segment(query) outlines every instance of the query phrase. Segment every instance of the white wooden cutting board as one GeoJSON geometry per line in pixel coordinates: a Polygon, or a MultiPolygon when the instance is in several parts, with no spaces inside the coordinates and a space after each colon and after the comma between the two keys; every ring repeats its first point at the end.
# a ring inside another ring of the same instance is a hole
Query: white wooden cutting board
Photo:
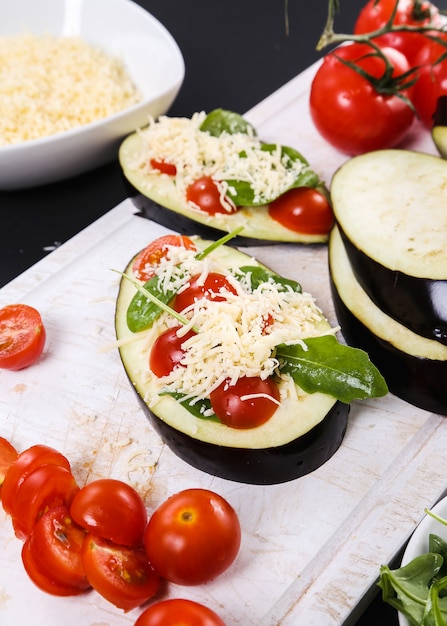
{"type": "MultiPolygon", "coordinates": [[[[130,257],[150,240],[166,232],[164,228],[136,215],[131,200],[127,200],[1,290],[0,306],[19,301],[36,306],[42,313],[49,337],[44,357],[37,365],[20,372],[0,371],[0,433],[21,450],[37,442],[55,446],[69,457],[79,483],[108,475],[134,483],[146,501],[149,513],[170,494],[187,487],[206,487],[226,496],[238,512],[244,532],[240,556],[227,573],[208,585],[195,588],[169,587],[168,596],[199,600],[220,614],[228,626],[298,626],[329,626],[343,623],[376,580],[380,565],[393,557],[423,515],[424,507],[430,506],[444,491],[446,480],[447,421],[411,406],[390,395],[382,399],[353,404],[345,441],[332,459],[312,474],[284,485],[265,487],[239,484],[211,477],[192,468],[174,456],[151,429],[127,381],[116,349],[108,349],[114,340],[114,309],[119,277],[112,269],[122,270],[130,257]]],[[[0,626],[59,626],[62,614],[64,626],[122,626],[135,623],[139,610],[123,614],[94,593],[72,599],[50,597],[34,587],[25,574],[20,559],[21,544],[14,536],[10,521],[1,510],[0,515],[0,626]]],[[[263,139],[291,145],[302,151],[327,184],[345,157],[326,144],[315,132],[308,113],[308,87],[315,68],[311,67],[247,114],[263,139]]],[[[326,248],[279,245],[248,250],[278,272],[298,280],[317,300],[332,323],[336,323],[329,289],[326,248]]],[[[417,128],[406,146],[435,153],[429,134],[417,128]]]]}

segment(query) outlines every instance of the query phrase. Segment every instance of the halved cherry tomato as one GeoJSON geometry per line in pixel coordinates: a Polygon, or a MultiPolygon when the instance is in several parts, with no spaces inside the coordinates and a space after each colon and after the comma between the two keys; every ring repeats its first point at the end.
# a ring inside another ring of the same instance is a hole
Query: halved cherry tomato
{"type": "Polygon", "coordinates": [[[177,168],[175,164],[170,163],[163,160],[158,160],[153,158],[149,160],[152,168],[156,169],[162,173],[171,176],[175,176],[177,173],[177,168]]]}
{"type": "Polygon", "coordinates": [[[11,514],[15,533],[18,538],[25,539],[30,535],[38,519],[50,508],[62,505],[69,507],[79,487],[70,471],[63,467],[55,465],[42,465],[28,474],[19,487],[17,491],[11,514]]]}
{"type": "Polygon", "coordinates": [[[233,386],[228,381],[224,381],[218,388],[211,392],[210,399],[213,410],[221,422],[229,427],[243,429],[253,428],[261,425],[270,419],[278,407],[280,395],[276,383],[270,378],[263,380],[259,377],[240,377],[233,386]]]}
{"type": "Polygon", "coordinates": [[[183,327],[177,326],[165,331],[157,337],[151,349],[149,360],[149,366],[151,370],[156,376],[160,377],[169,375],[176,366],[181,365],[181,361],[185,355],[185,351],[182,346],[186,340],[195,335],[194,331],[189,331],[185,334],[178,335],[178,331],[183,327]]]}
{"type": "Polygon", "coordinates": [[[189,237],[181,235],[166,235],[156,239],[146,246],[137,256],[134,261],[132,269],[137,278],[143,281],[147,281],[155,274],[155,270],[160,263],[161,259],[167,256],[169,247],[173,246],[180,247],[191,250],[196,250],[195,244],[189,237]]]}
{"type": "MultiPolygon", "coordinates": [[[[64,506],[48,509],[36,523],[32,532],[25,542],[29,544],[26,549],[28,558],[27,562],[30,569],[56,584],[82,591],[90,588],[84,569],[81,557],[81,550],[86,532],[75,523],[70,516],[68,509],[64,506]]],[[[33,580],[37,575],[31,574],[33,580]]]]}
{"type": "Polygon", "coordinates": [[[219,183],[209,176],[203,176],[192,183],[187,187],[186,194],[187,201],[193,204],[201,210],[209,215],[214,215],[218,213],[230,214],[236,212],[237,208],[227,197],[223,198],[223,193],[219,183]]]}
{"type": "Polygon", "coordinates": [[[18,456],[18,452],[10,442],[4,438],[0,436],[0,494],[7,473],[11,466],[18,456]]]}
{"type": "Polygon", "coordinates": [[[225,571],[234,561],[239,551],[241,539],[241,530],[238,517],[232,506],[221,496],[211,491],[203,489],[187,489],[172,496],[162,503],[152,515],[146,528],[144,540],[146,551],[150,561],[161,577],[176,584],[187,585],[201,584],[213,579],[225,571]]]}
{"type": "Polygon", "coordinates": [[[237,292],[226,276],[216,272],[209,272],[205,279],[199,274],[192,277],[189,282],[189,286],[178,293],[171,304],[172,308],[177,312],[181,312],[196,301],[204,298],[218,302],[226,300],[226,291],[237,296],[237,292]]]}
{"type": "Polygon", "coordinates": [[[89,533],[85,539],[82,550],[82,558],[87,577],[92,587],[108,601],[127,612],[139,606],[154,596],[160,585],[160,578],[155,572],[147,557],[144,548],[120,546],[89,533]]]}
{"type": "Polygon", "coordinates": [[[119,544],[130,546],[141,545],[147,520],[147,513],[145,505],[141,497],[133,487],[119,480],[108,478],[92,481],[80,489],[75,495],[70,508],[70,514],[75,522],[85,529],[93,532],[97,535],[119,544]]]}
{"type": "Polygon", "coordinates": [[[64,455],[53,448],[42,444],[37,444],[21,452],[14,461],[10,467],[5,477],[1,492],[2,505],[6,513],[12,514],[14,503],[18,489],[28,475],[35,469],[43,465],[57,465],[71,471],[70,463],[64,455]]]}
{"type": "Polygon", "coordinates": [[[133,626],[225,626],[224,622],[214,611],[203,605],[193,601],[185,599],[168,599],[152,605],[143,611],[133,626]]]}
{"type": "Polygon", "coordinates": [[[34,308],[24,304],[13,304],[0,309],[0,368],[12,370],[22,369],[34,363],[41,355],[45,344],[46,332],[39,312],[34,308]]]}
{"type": "Polygon", "coordinates": [[[59,596],[71,596],[78,595],[86,591],[80,587],[67,585],[56,582],[41,571],[41,563],[36,560],[31,550],[29,542],[25,541],[22,547],[21,557],[26,572],[33,583],[41,590],[52,595],[59,596]]]}
{"type": "Polygon", "coordinates": [[[331,206],[327,198],[319,191],[315,189],[306,187],[301,187],[289,190],[270,203],[268,211],[270,216],[284,226],[294,231],[307,234],[327,234],[333,226],[334,218],[331,206]]]}

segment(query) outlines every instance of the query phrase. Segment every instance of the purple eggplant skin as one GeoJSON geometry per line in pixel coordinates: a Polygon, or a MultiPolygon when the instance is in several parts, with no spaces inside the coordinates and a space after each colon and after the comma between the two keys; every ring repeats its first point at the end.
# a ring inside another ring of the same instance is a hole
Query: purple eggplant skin
{"type": "Polygon", "coordinates": [[[153,427],[174,454],[193,467],[211,475],[236,482],[257,485],[271,485],[287,482],[303,476],[315,470],[331,458],[341,445],[346,431],[350,406],[337,401],[322,421],[306,434],[284,445],[261,449],[234,448],[201,441],[179,431],[162,420],[152,412],[132,385],[143,410],[153,427]]]}
{"type": "Polygon", "coordinates": [[[414,356],[397,349],[388,342],[379,338],[352,313],[344,303],[338,292],[331,277],[331,291],[336,315],[344,337],[348,345],[362,349],[368,353],[371,360],[383,375],[391,392],[403,400],[417,407],[440,415],[447,416],[447,361],[433,360],[414,356]]]}
{"type": "Polygon", "coordinates": [[[402,272],[389,269],[369,257],[350,240],[339,225],[340,234],[354,274],[358,282],[374,303],[379,308],[390,317],[419,335],[439,342],[447,346],[447,280],[437,280],[408,276],[402,272]]]}

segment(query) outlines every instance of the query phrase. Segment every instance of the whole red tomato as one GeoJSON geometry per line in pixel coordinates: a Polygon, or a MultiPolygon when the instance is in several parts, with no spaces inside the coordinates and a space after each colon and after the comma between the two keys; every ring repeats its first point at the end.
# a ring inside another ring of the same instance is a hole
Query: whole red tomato
{"type": "Polygon", "coordinates": [[[239,551],[241,539],[241,529],[237,514],[229,503],[221,496],[211,491],[202,489],[187,489],[168,498],[151,516],[145,531],[144,543],[149,560],[161,577],[176,584],[187,585],[198,585],[213,579],[225,571],[234,561],[239,551]]]}
{"type": "MultiPolygon", "coordinates": [[[[326,55],[312,82],[310,98],[310,110],[313,121],[320,134],[333,146],[346,154],[355,155],[379,149],[392,147],[401,141],[413,123],[414,113],[410,106],[397,95],[379,92],[373,84],[356,70],[346,65],[343,61],[351,62],[375,78],[379,78],[383,75],[385,64],[384,59],[372,54],[372,48],[366,44],[353,43],[338,48],[326,55]]],[[[404,55],[397,51],[389,48],[384,48],[383,52],[394,67],[393,76],[394,78],[408,71],[409,65],[404,55]]],[[[405,91],[401,94],[409,97],[411,92],[405,91]]]]}
{"type": "MultiPolygon", "coordinates": [[[[425,26],[432,24],[438,28],[441,24],[441,20],[438,8],[430,2],[426,1],[404,0],[399,0],[393,24],[416,27],[425,26]]],[[[389,20],[396,4],[396,0],[369,0],[359,14],[354,29],[354,34],[363,34],[372,32],[385,26],[389,20]]],[[[400,51],[405,55],[411,65],[415,64],[415,57],[426,39],[423,33],[403,31],[394,31],[380,36],[375,40],[381,45],[390,47],[400,51]]]]}
{"type": "Polygon", "coordinates": [[[221,618],[212,610],[196,602],[185,599],[169,599],[152,605],[146,609],[135,622],[135,626],[226,626],[221,618]]]}
{"type": "Polygon", "coordinates": [[[447,58],[437,64],[437,62],[443,54],[447,54],[447,35],[440,38],[445,41],[445,45],[432,41],[428,41],[420,50],[416,58],[416,62],[419,66],[418,79],[413,89],[412,100],[420,119],[427,128],[431,129],[433,125],[433,116],[436,109],[438,98],[443,95],[447,95],[447,58]]]}

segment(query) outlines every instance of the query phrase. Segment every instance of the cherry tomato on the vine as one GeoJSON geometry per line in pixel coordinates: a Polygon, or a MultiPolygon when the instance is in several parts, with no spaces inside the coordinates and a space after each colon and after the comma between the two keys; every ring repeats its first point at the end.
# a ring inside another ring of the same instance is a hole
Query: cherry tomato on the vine
{"type": "Polygon", "coordinates": [[[92,587],[103,597],[111,603],[127,612],[139,606],[154,596],[160,585],[160,579],[149,562],[144,547],[128,547],[118,545],[89,533],[85,538],[81,552],[83,564],[87,578],[92,587]]]}
{"type": "Polygon", "coordinates": [[[134,626],[225,626],[224,622],[214,611],[203,605],[193,601],[185,599],[169,599],[154,604],[145,609],[136,621],[134,626]]]}
{"type": "Polygon", "coordinates": [[[181,347],[186,340],[195,335],[194,331],[189,331],[185,334],[181,333],[179,337],[178,332],[183,328],[180,326],[176,326],[165,331],[158,336],[153,345],[149,357],[149,366],[151,370],[156,376],[161,377],[169,375],[176,366],[181,365],[181,361],[185,354],[185,350],[181,347]]]}
{"type": "MultiPolygon", "coordinates": [[[[335,49],[326,55],[312,82],[310,100],[310,111],[315,126],[324,139],[341,151],[350,155],[362,154],[369,151],[392,147],[401,141],[413,123],[414,113],[410,106],[398,96],[379,93],[370,81],[355,70],[345,65],[340,59],[352,62],[373,76],[378,78],[382,76],[385,66],[384,60],[379,57],[371,55],[372,48],[366,44],[353,43],[335,49]]],[[[403,54],[391,48],[384,48],[383,52],[394,67],[394,75],[401,75],[409,69],[408,62],[403,54]]],[[[403,91],[402,95],[411,96],[410,92],[403,91]]]]}
{"type": "Polygon", "coordinates": [[[33,364],[41,356],[46,340],[46,331],[39,312],[33,307],[23,304],[11,304],[0,309],[0,368],[12,370],[20,370],[33,364]]]}
{"type": "MultiPolygon", "coordinates": [[[[402,25],[416,27],[425,26],[432,24],[437,27],[441,26],[441,18],[438,8],[429,1],[415,2],[415,0],[399,0],[393,23],[395,25],[402,25]]],[[[369,0],[360,12],[354,27],[354,34],[364,34],[372,32],[385,26],[389,20],[396,4],[396,0],[369,0]]],[[[411,65],[417,65],[415,58],[419,51],[428,39],[422,33],[405,31],[391,31],[380,36],[374,40],[382,46],[387,46],[398,50],[404,54],[411,65]]]]}
{"type": "Polygon", "coordinates": [[[156,169],[162,173],[171,176],[175,176],[177,173],[177,168],[175,164],[167,162],[163,160],[159,160],[152,158],[154,159],[150,159],[150,164],[152,168],[156,169]]]}
{"type": "Polygon", "coordinates": [[[440,38],[444,40],[446,44],[445,46],[433,41],[426,43],[420,50],[416,58],[416,63],[419,67],[418,74],[418,79],[413,89],[412,101],[422,122],[427,128],[431,129],[433,125],[433,116],[436,110],[438,98],[443,95],[447,95],[447,58],[437,64],[437,62],[441,55],[447,54],[447,34],[440,38]]]}
{"type": "Polygon", "coordinates": [[[205,279],[200,275],[193,276],[189,281],[189,285],[178,293],[175,297],[171,305],[174,310],[178,312],[182,311],[191,305],[197,300],[204,298],[218,302],[225,300],[228,292],[237,296],[237,291],[225,275],[215,272],[209,272],[205,279]]]}
{"type": "Polygon", "coordinates": [[[166,235],[156,239],[149,244],[138,254],[133,263],[132,269],[137,278],[145,282],[154,276],[156,268],[160,265],[161,259],[167,256],[169,247],[173,246],[182,247],[191,250],[196,250],[195,244],[189,237],[181,235],[166,235]]]}
{"type": "Polygon", "coordinates": [[[217,213],[229,214],[237,211],[237,209],[231,201],[226,197],[224,200],[221,185],[210,176],[203,176],[192,183],[187,187],[186,194],[187,201],[193,204],[201,210],[210,215],[214,215],[217,213]]]}
{"type": "Polygon", "coordinates": [[[147,513],[145,505],[141,497],[133,487],[123,481],[108,478],[94,480],[82,487],[75,495],[70,507],[70,514],[75,522],[80,526],[116,543],[128,546],[141,545],[147,520],[147,513]]]}
{"type": "Polygon", "coordinates": [[[4,438],[0,436],[0,494],[7,473],[11,466],[18,456],[18,452],[10,442],[4,438]]]}
{"type": "Polygon", "coordinates": [[[171,496],[159,506],[150,518],[145,532],[144,543],[149,560],[161,577],[171,582],[182,585],[198,585],[213,579],[225,571],[234,561],[239,551],[241,539],[241,530],[238,517],[232,506],[220,495],[204,489],[188,489],[171,496]]]}
{"type": "Polygon", "coordinates": [[[315,189],[306,187],[300,187],[289,190],[270,203],[268,211],[270,216],[284,226],[294,231],[306,234],[327,234],[333,226],[334,218],[331,206],[327,198],[319,191],[315,189]]]}
{"type": "Polygon", "coordinates": [[[215,413],[221,422],[229,427],[243,429],[253,428],[261,425],[270,419],[278,407],[280,397],[278,388],[273,379],[269,378],[263,380],[259,377],[240,377],[233,386],[226,380],[210,394],[211,405],[215,413]]]}

